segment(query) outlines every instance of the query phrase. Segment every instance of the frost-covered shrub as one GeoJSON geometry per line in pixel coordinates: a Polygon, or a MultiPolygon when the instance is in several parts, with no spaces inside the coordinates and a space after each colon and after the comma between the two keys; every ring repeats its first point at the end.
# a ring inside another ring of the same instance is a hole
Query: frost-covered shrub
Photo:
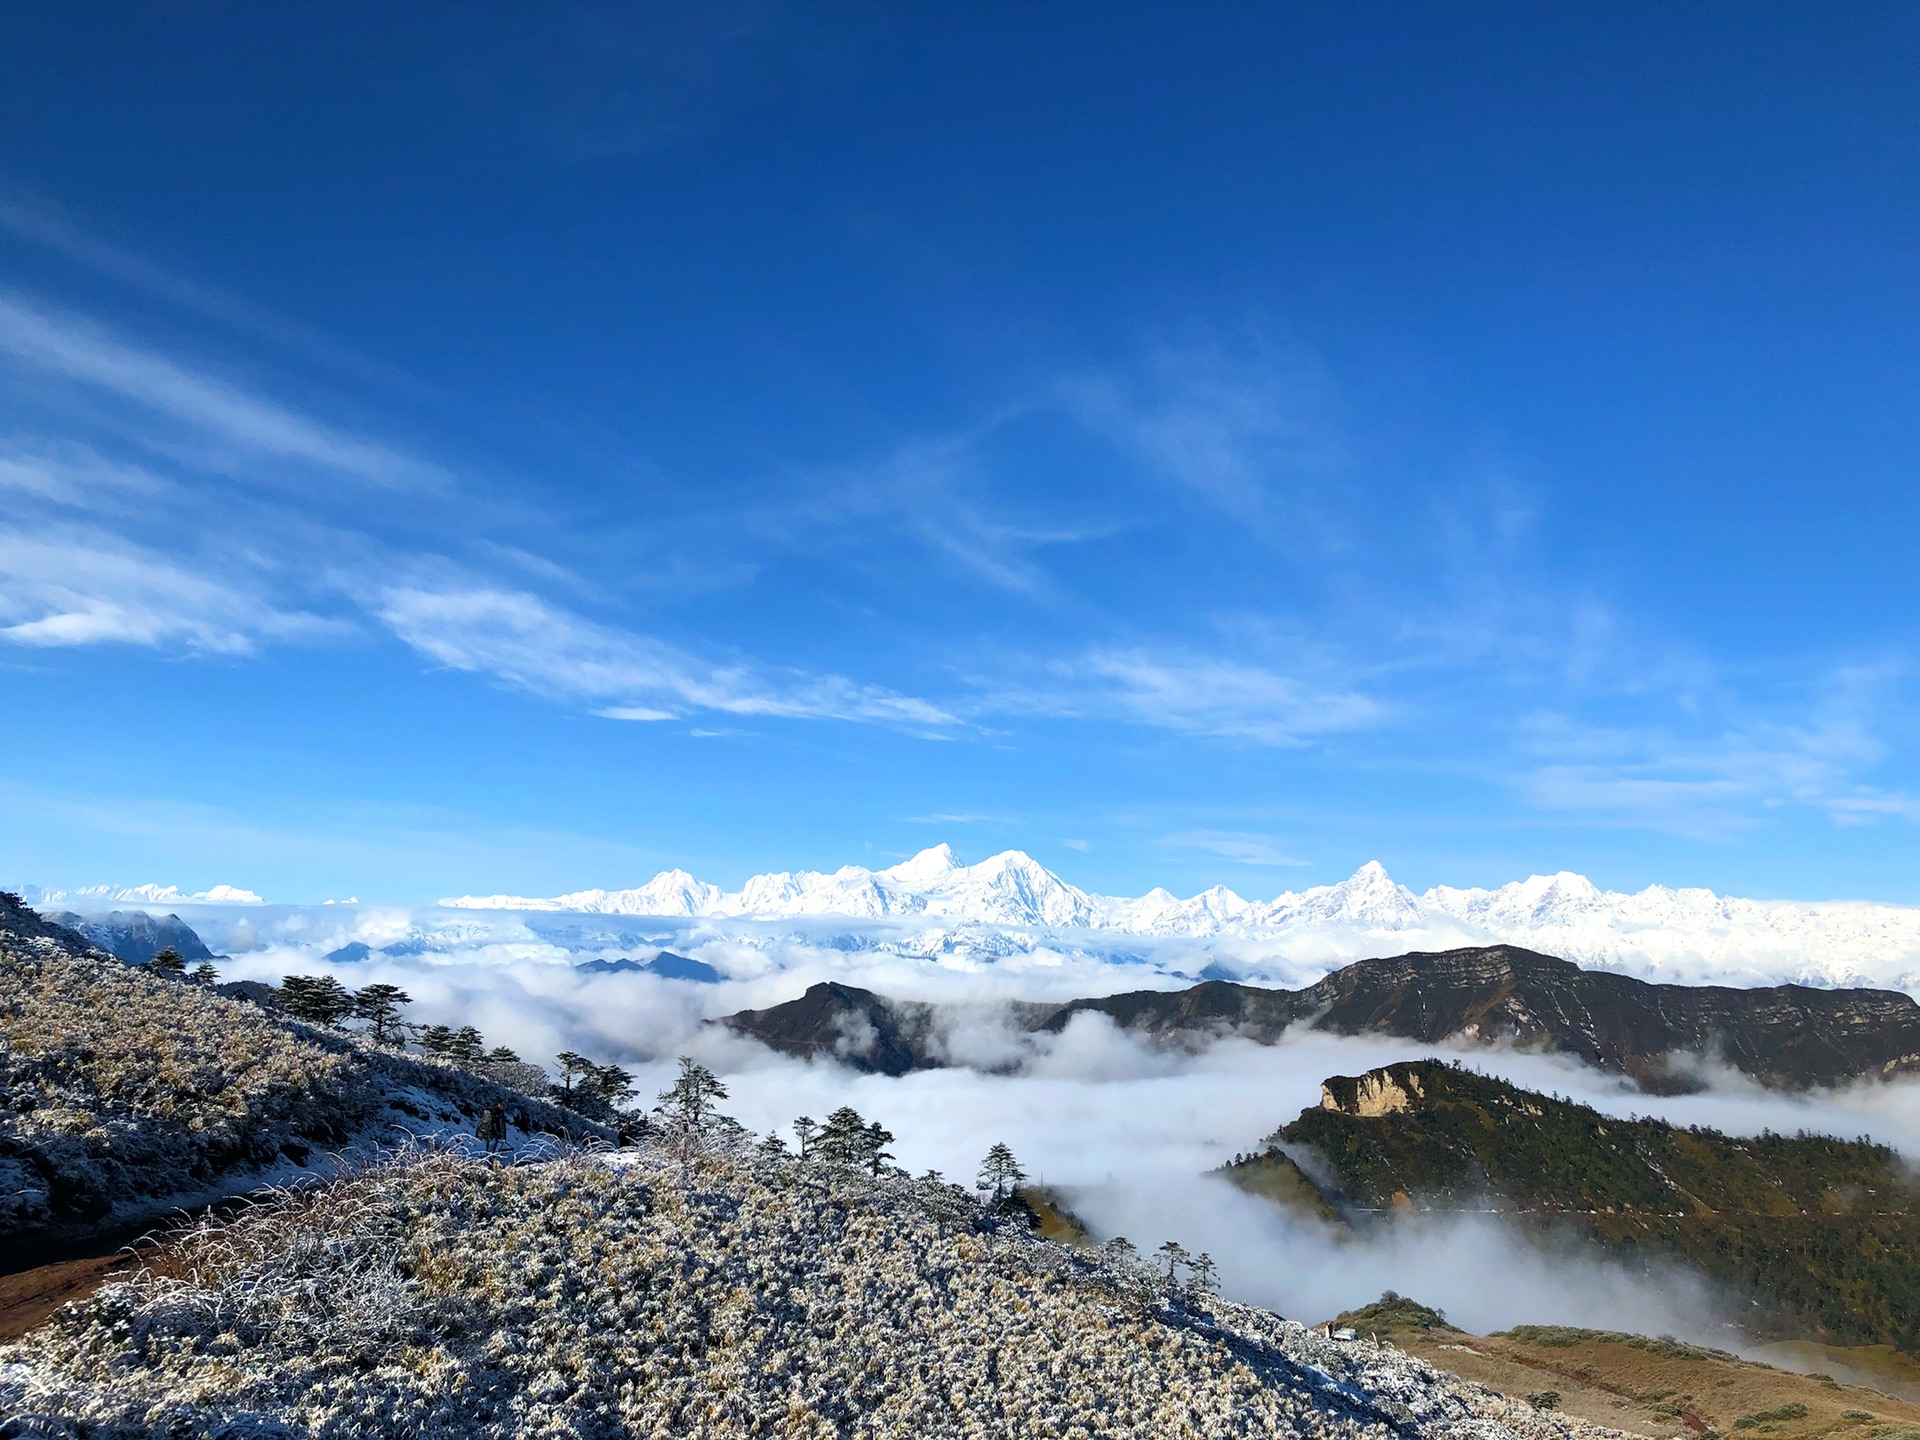
{"type": "Polygon", "coordinates": [[[233,1189],[232,1177],[294,1166],[366,1139],[390,1141],[392,1124],[441,1128],[466,1122],[491,1099],[503,1098],[518,1128],[603,1136],[604,1128],[447,1063],[384,1053],[196,986],[121,965],[107,956],[74,955],[32,937],[0,937],[0,1236],[96,1222],[175,1198],[233,1189]]]}
{"type": "Polygon", "coordinates": [[[1388,1348],[1332,1342],[1269,1314],[1207,1298],[1189,1309],[1154,1298],[1132,1266],[1050,1244],[995,1218],[954,1186],[762,1160],[744,1146],[683,1165],[663,1147],[610,1155],[574,1154],[501,1168],[455,1153],[421,1152],[195,1230],[152,1258],[147,1271],[75,1307],[0,1358],[0,1410],[30,1412],[121,1435],[261,1433],[443,1437],[784,1436],[1320,1436],[1572,1440],[1590,1429],[1462,1383],[1388,1348]]]}

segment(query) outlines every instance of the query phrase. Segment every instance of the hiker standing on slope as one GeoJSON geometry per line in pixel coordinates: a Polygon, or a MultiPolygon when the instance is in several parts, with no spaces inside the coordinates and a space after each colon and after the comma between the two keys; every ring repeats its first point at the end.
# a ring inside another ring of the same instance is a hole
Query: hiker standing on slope
{"type": "Polygon", "coordinates": [[[483,1112],[476,1130],[476,1136],[484,1142],[487,1155],[491,1157],[496,1156],[501,1146],[507,1138],[507,1122],[503,1104],[496,1100],[488,1104],[483,1112]]]}

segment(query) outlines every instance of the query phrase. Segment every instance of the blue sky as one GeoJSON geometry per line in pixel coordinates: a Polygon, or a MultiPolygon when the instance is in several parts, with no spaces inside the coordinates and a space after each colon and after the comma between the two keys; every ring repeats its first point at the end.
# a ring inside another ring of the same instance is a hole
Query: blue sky
{"type": "Polygon", "coordinates": [[[1920,900],[1915,594],[1920,26],[1909,5],[1798,6],[784,7],[8,7],[0,37],[0,875],[21,883],[237,883],[285,901],[631,884],[670,864],[730,884],[759,869],[883,863],[944,838],[969,858],[1018,846],[1091,889],[1299,889],[1378,858],[1406,884],[1488,884],[1567,867],[1618,889],[1666,882],[1754,895],[1920,900]]]}

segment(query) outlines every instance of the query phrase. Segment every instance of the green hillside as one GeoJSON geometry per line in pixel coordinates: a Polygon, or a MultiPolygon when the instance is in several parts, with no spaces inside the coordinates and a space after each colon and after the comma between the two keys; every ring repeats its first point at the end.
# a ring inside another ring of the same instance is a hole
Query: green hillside
{"type": "Polygon", "coordinates": [[[1507,1210],[1529,1226],[1580,1234],[1630,1261],[1679,1261],[1755,1300],[1753,1328],[1765,1337],[1812,1336],[1842,1344],[1888,1343],[1920,1354],[1920,1197],[1893,1150],[1870,1141],[1799,1135],[1738,1138],[1652,1119],[1624,1120],[1435,1061],[1405,1063],[1325,1082],[1322,1103],[1271,1136],[1265,1166],[1241,1165],[1228,1173],[1250,1189],[1271,1189],[1272,1156],[1314,1154],[1314,1164],[1288,1167],[1352,1223],[1365,1224],[1398,1211],[1507,1210]]]}

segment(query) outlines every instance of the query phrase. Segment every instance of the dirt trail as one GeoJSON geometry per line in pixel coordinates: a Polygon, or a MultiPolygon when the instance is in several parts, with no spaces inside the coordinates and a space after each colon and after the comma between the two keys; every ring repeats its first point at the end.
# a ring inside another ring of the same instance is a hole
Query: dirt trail
{"type": "Polygon", "coordinates": [[[104,1254],[62,1259],[0,1276],[0,1344],[16,1341],[51,1317],[62,1305],[88,1297],[117,1272],[129,1268],[138,1262],[121,1242],[104,1254]]]}
{"type": "Polygon", "coordinates": [[[137,1248],[151,1255],[153,1245],[140,1243],[161,1236],[177,1224],[246,1204],[248,1196],[228,1196],[208,1203],[159,1211],[91,1234],[18,1239],[0,1244],[0,1343],[12,1343],[46,1320],[64,1304],[88,1297],[117,1273],[131,1269],[144,1257],[134,1254],[137,1248]]]}

